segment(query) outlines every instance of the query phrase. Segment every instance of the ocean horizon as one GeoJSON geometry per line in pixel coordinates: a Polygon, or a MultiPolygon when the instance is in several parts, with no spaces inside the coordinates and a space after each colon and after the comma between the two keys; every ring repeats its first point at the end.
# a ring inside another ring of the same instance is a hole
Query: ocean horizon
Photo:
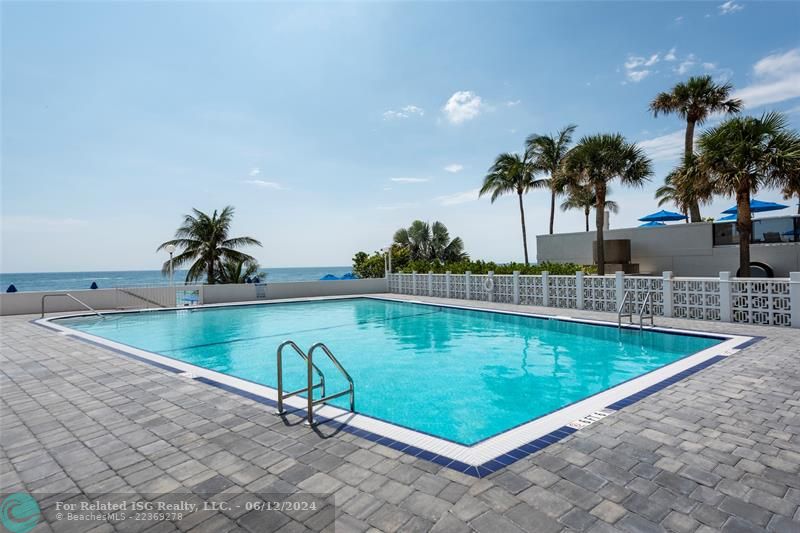
{"type": "MultiPolygon", "coordinates": [[[[90,289],[93,282],[100,288],[132,287],[143,286],[164,286],[169,284],[169,279],[158,270],[126,270],[124,271],[87,271],[65,272],[15,273],[0,273],[0,289],[5,293],[12,283],[19,292],[59,290],[73,290],[90,289]]],[[[321,266],[319,267],[299,267],[263,268],[262,272],[267,272],[265,282],[316,281],[328,274],[339,277],[352,271],[352,266],[321,266]]],[[[174,276],[175,284],[183,284],[187,270],[176,270],[174,276]]]]}

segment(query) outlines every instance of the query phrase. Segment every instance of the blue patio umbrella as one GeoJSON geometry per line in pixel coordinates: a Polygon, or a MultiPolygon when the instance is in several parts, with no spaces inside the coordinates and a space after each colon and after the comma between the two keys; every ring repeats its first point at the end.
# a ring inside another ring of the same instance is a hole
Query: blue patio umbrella
{"type": "Polygon", "coordinates": [[[8,293],[14,293],[19,292],[13,283],[11,284],[10,284],[6,291],[8,293]]]}
{"type": "Polygon", "coordinates": [[[349,272],[342,275],[340,279],[345,280],[350,280],[357,279],[355,275],[351,272],[349,272]]]}
{"type": "Polygon", "coordinates": [[[688,217],[685,215],[680,213],[661,210],[638,219],[639,221],[646,222],[660,222],[673,221],[684,220],[688,217]]]}
{"type": "Polygon", "coordinates": [[[326,275],[319,279],[322,280],[338,280],[339,278],[334,275],[330,274],[326,274],[326,275]]]}
{"type": "Polygon", "coordinates": [[[666,224],[662,222],[656,221],[650,221],[640,225],[639,227],[648,227],[665,226],[666,224]]]}
{"type": "Polygon", "coordinates": [[[736,221],[737,219],[737,214],[734,213],[718,219],[718,221],[736,221]]]}
{"type": "MultiPolygon", "coordinates": [[[[772,202],[765,202],[754,199],[751,199],[750,204],[750,209],[752,213],[766,212],[769,211],[781,210],[787,208],[788,206],[772,202]]],[[[736,215],[738,212],[737,207],[735,205],[723,211],[724,214],[729,214],[736,215]]]]}

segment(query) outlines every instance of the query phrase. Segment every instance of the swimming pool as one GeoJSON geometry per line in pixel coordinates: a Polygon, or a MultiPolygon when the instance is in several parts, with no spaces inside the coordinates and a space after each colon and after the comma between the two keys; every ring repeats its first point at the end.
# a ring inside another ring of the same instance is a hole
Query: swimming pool
{"type": "MultiPolygon", "coordinates": [[[[371,298],[339,299],[116,314],[101,319],[94,316],[60,319],[53,322],[80,332],[272,388],[277,383],[275,348],[284,340],[291,339],[304,349],[319,341],[325,342],[354,378],[356,413],[466,447],[474,446],[596,395],[722,343],[725,338],[625,329],[574,321],[371,298]]],[[[284,358],[285,389],[303,388],[306,379],[303,361],[287,352],[284,358]]],[[[329,392],[346,388],[346,382],[326,359],[315,359],[325,374],[329,392]]],[[[331,402],[345,409],[349,400],[345,396],[331,402]]]]}

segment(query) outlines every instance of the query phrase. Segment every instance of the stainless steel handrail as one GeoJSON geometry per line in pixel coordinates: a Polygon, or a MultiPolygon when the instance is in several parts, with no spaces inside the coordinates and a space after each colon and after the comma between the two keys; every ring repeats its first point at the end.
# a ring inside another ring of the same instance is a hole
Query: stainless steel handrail
{"type": "Polygon", "coordinates": [[[650,326],[653,327],[654,326],[654,322],[652,310],[652,303],[651,301],[652,291],[648,291],[642,304],[640,308],[639,317],[639,322],[640,330],[644,329],[643,328],[643,318],[650,318],[650,326]],[[645,317],[645,308],[649,303],[649,314],[645,317]]]}
{"type": "Polygon", "coordinates": [[[308,388],[311,389],[312,380],[311,375],[311,371],[313,364],[313,352],[318,348],[322,349],[326,355],[347,380],[349,384],[348,389],[326,396],[323,393],[323,397],[314,401],[312,394],[308,394],[307,409],[307,420],[306,424],[310,426],[313,425],[313,409],[314,405],[348,394],[350,397],[350,411],[354,411],[354,383],[351,377],[338,360],[324,343],[318,342],[311,346],[307,354],[308,370],[308,388]]]}
{"type": "Polygon", "coordinates": [[[279,345],[277,349],[277,389],[278,393],[277,408],[276,414],[280,415],[284,413],[284,399],[304,392],[308,392],[309,399],[313,397],[313,389],[320,387],[324,398],[325,392],[325,379],[323,374],[319,368],[311,362],[310,357],[305,354],[293,340],[286,340],[279,345]],[[282,356],[282,351],[287,346],[292,347],[297,354],[302,358],[307,361],[308,371],[308,387],[289,392],[284,394],[283,387],[282,356]],[[312,367],[320,379],[320,383],[314,384],[311,376],[312,372],[312,367]]]}
{"type": "Polygon", "coordinates": [[[44,318],[45,314],[45,302],[46,298],[51,297],[68,297],[75,301],[101,318],[105,319],[105,316],[100,313],[96,310],[84,302],[69,293],[53,293],[43,295],[41,299],[41,318],[44,318]]]}
{"type": "Polygon", "coordinates": [[[624,316],[629,318],[632,324],[632,317],[633,313],[631,312],[624,314],[623,313],[625,306],[629,299],[631,295],[631,291],[627,290],[624,294],[622,301],[618,309],[618,329],[621,328],[621,318],[624,316]]]}

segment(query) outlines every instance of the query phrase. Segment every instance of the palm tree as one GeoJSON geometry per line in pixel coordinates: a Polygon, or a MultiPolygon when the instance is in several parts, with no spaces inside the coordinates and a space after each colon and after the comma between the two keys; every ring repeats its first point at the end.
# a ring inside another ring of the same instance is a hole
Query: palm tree
{"type": "Polygon", "coordinates": [[[551,191],[551,197],[549,227],[549,233],[553,235],[556,197],[564,192],[562,184],[556,177],[561,171],[562,164],[568,152],[572,139],[572,135],[577,127],[576,125],[568,125],[560,130],[555,136],[547,135],[530,135],[526,141],[526,156],[536,168],[545,172],[550,176],[546,182],[551,191]]]}
{"type": "Polygon", "coordinates": [[[604,235],[603,230],[608,183],[617,178],[622,184],[632,186],[642,186],[652,174],[652,163],[643,150],[633,143],[628,143],[621,134],[598,134],[585,137],[571,150],[565,165],[565,172],[574,182],[589,186],[596,194],[596,236],[597,246],[596,250],[598,274],[605,275],[604,235]]]}
{"type": "Polygon", "coordinates": [[[431,225],[420,220],[414,220],[409,228],[402,228],[396,231],[393,239],[395,244],[407,250],[411,260],[417,260],[438,261],[442,263],[456,262],[468,259],[468,255],[464,251],[464,244],[460,237],[450,239],[448,230],[444,224],[438,221],[431,225]]]}
{"type": "Polygon", "coordinates": [[[692,206],[709,203],[713,195],[713,190],[708,176],[700,163],[696,154],[692,153],[665,177],[664,185],[658,188],[655,193],[655,197],[658,201],[658,205],[662,206],[668,203],[673,203],[685,216],[689,213],[692,206]]]}
{"type": "MultiPolygon", "coordinates": [[[[657,118],[659,113],[668,114],[675,113],[686,121],[684,152],[684,158],[688,158],[694,151],[694,130],[696,125],[702,125],[711,114],[718,113],[725,113],[729,114],[738,113],[742,107],[742,100],[729,97],[734,87],[730,83],[720,84],[715,83],[711,76],[706,76],[691,77],[685,82],[678,83],[668,92],[659,93],[650,103],[649,108],[657,118]]],[[[701,222],[701,217],[698,203],[694,202],[689,207],[692,222],[701,222]]]]}
{"type": "MultiPolygon", "coordinates": [[[[592,208],[596,208],[597,198],[592,188],[585,186],[573,186],[568,189],[568,196],[560,205],[561,211],[566,211],[572,209],[582,209],[585,217],[585,231],[589,232],[589,216],[592,208]]],[[[616,214],[618,211],[618,204],[612,200],[606,200],[605,205],[605,209],[616,214]]],[[[610,187],[605,193],[610,194],[610,187]]]]}
{"type": "MultiPolygon", "coordinates": [[[[227,206],[219,213],[215,210],[211,216],[195,208],[192,215],[185,215],[183,223],[175,232],[175,239],[164,242],[156,250],[161,251],[171,244],[182,249],[172,261],[175,269],[193,262],[187,273],[186,282],[197,281],[205,275],[208,284],[218,283],[218,273],[222,267],[222,262],[229,259],[239,261],[256,261],[253,257],[236,249],[245,246],[262,246],[259,241],[251,237],[228,237],[235,208],[227,206]]],[[[169,272],[170,262],[166,261],[161,269],[163,273],[169,272]]]]}
{"type": "Polygon", "coordinates": [[[703,133],[699,141],[702,163],[709,171],[715,191],[726,196],[735,196],[737,208],[737,229],[739,236],[739,277],[750,277],[750,242],[752,227],[750,204],[751,194],[755,193],[762,187],[786,187],[800,168],[800,135],[788,128],[788,122],[779,112],[764,113],[760,118],[752,117],[738,117],[729,119],[703,133]]]}
{"type": "Polygon", "coordinates": [[[260,273],[260,265],[255,259],[242,259],[226,258],[221,262],[218,274],[219,283],[232,284],[236,284],[247,283],[249,278],[257,277],[260,273]]]}
{"type": "MultiPolygon", "coordinates": [[[[785,200],[790,200],[796,195],[800,201],[800,167],[790,175],[787,181],[784,185],[781,192],[785,200]]],[[[797,208],[797,214],[800,214],[800,203],[799,201],[797,208]]]]}
{"type": "Polygon", "coordinates": [[[525,265],[529,264],[524,208],[522,196],[530,190],[547,186],[547,181],[542,179],[535,179],[536,170],[526,157],[521,157],[517,154],[503,153],[498,156],[484,179],[479,196],[491,193],[491,202],[493,203],[501,196],[508,193],[514,193],[518,195],[522,231],[525,265]]]}

